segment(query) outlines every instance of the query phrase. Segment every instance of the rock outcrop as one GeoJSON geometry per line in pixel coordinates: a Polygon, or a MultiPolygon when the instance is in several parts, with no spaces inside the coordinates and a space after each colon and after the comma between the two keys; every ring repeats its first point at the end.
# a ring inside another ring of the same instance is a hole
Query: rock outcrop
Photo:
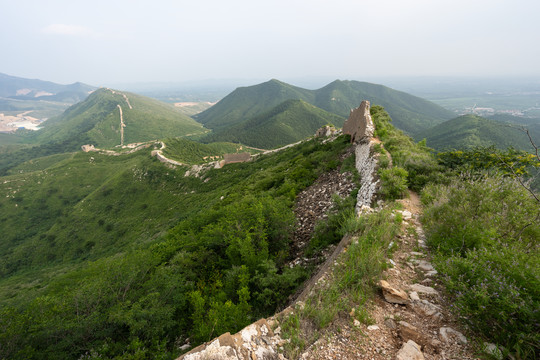
{"type": "Polygon", "coordinates": [[[181,356],[178,360],[200,360],[213,359],[228,360],[255,359],[274,360],[285,359],[275,350],[285,342],[276,334],[274,334],[270,326],[265,319],[261,319],[233,335],[226,333],[206,344],[200,346],[181,356]]]}
{"type": "Polygon", "coordinates": [[[386,301],[390,303],[397,304],[409,304],[409,299],[407,294],[405,291],[391,287],[389,283],[385,280],[381,280],[379,284],[382,290],[383,295],[386,301]]]}
{"type": "Polygon", "coordinates": [[[422,353],[420,349],[420,346],[410,339],[407,343],[405,343],[398,353],[396,357],[396,360],[424,360],[425,358],[422,353]]]}

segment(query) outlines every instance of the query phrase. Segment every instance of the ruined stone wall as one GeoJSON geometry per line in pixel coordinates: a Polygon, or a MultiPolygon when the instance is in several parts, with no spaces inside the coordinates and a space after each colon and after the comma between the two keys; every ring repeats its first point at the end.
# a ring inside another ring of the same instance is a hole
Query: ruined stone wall
{"type": "Polygon", "coordinates": [[[370,111],[370,104],[368,100],[363,100],[358,108],[351,110],[350,116],[345,122],[343,128],[343,133],[351,135],[351,142],[353,143],[361,140],[365,137],[373,137],[374,133],[374,125],[371,118],[370,111]]]}
{"type": "Polygon", "coordinates": [[[206,344],[200,346],[181,356],[178,360],[205,360],[209,359],[224,360],[254,360],[252,359],[277,360],[284,359],[283,355],[277,353],[277,348],[285,343],[279,336],[272,331],[272,320],[261,319],[233,335],[226,333],[206,344]]]}
{"type": "Polygon", "coordinates": [[[86,144],[88,145],[82,145],[81,148],[83,152],[98,151],[95,147],[95,146],[91,144],[86,144]]]}
{"type": "Polygon", "coordinates": [[[356,163],[356,168],[360,175],[361,179],[361,185],[357,195],[356,212],[357,213],[361,212],[364,207],[370,207],[373,201],[379,185],[379,180],[377,176],[378,155],[373,153],[373,147],[374,143],[373,138],[365,138],[355,146],[356,163]]]}
{"type": "Polygon", "coordinates": [[[246,152],[242,153],[228,154],[224,154],[224,164],[237,163],[242,162],[246,162],[251,160],[251,154],[246,152]]]}
{"type": "Polygon", "coordinates": [[[377,161],[377,155],[373,153],[374,140],[373,139],[375,127],[370,114],[370,104],[368,100],[363,100],[359,107],[351,111],[349,118],[346,121],[343,128],[343,133],[351,135],[351,142],[357,144],[355,149],[356,161],[356,167],[361,177],[361,186],[358,193],[356,208],[357,214],[364,207],[371,207],[379,182],[376,175],[377,161]]]}

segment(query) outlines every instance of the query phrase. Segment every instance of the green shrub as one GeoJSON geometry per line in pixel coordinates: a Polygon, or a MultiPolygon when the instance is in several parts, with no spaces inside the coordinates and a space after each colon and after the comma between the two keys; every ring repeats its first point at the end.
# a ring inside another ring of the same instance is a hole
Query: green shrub
{"type": "Polygon", "coordinates": [[[540,209],[536,200],[516,181],[500,176],[492,177],[476,176],[455,179],[448,185],[427,185],[422,194],[422,200],[426,206],[423,218],[428,243],[436,253],[435,266],[442,276],[442,280],[453,299],[452,306],[454,310],[469,327],[477,333],[505,347],[520,359],[533,358],[540,350],[540,313],[540,268],[539,263],[540,227],[539,223],[540,209]]]}
{"type": "Polygon", "coordinates": [[[443,280],[448,291],[454,295],[453,308],[473,330],[486,336],[492,341],[502,345],[523,358],[529,358],[539,349],[540,339],[539,330],[540,286],[538,266],[532,258],[518,249],[510,247],[496,250],[484,248],[467,252],[466,257],[452,256],[443,261],[439,261],[437,268],[443,274],[443,280]]]}
{"type": "Polygon", "coordinates": [[[380,192],[386,200],[393,200],[398,199],[404,197],[407,193],[407,182],[408,172],[404,169],[400,167],[394,167],[387,169],[379,169],[379,175],[381,182],[381,188],[380,192]]]}
{"type": "Polygon", "coordinates": [[[330,245],[339,242],[345,234],[342,230],[347,221],[355,218],[355,212],[356,196],[350,196],[342,200],[339,196],[334,196],[334,204],[327,219],[318,223],[315,227],[313,235],[306,250],[306,254],[309,255],[330,245]]]}
{"type": "Polygon", "coordinates": [[[449,186],[437,185],[427,186],[422,195],[423,202],[429,206],[425,210],[423,219],[430,246],[447,255],[458,253],[464,255],[468,250],[488,246],[499,246],[503,244],[517,241],[525,246],[534,246],[540,238],[540,228],[534,220],[539,211],[538,203],[533,200],[528,192],[513,180],[500,177],[473,180],[467,179],[456,179],[449,186]]]}

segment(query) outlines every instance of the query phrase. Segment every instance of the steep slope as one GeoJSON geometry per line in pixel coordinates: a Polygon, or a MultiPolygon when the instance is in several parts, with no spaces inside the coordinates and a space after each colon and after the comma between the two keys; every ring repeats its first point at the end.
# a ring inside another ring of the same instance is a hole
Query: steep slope
{"type": "Polygon", "coordinates": [[[224,141],[240,143],[255,147],[269,149],[289,144],[301,140],[314,134],[316,130],[325,125],[330,124],[338,126],[342,126],[344,118],[332,113],[327,112],[312,105],[302,100],[287,100],[269,111],[238,124],[215,132],[209,135],[203,140],[209,142],[224,141]]]}
{"type": "MultiPolygon", "coordinates": [[[[416,136],[417,140],[425,138],[428,146],[439,150],[462,149],[469,149],[478,146],[489,146],[493,145],[500,149],[505,149],[511,146],[522,150],[531,151],[532,147],[526,134],[515,125],[488,119],[474,115],[465,115],[447,121],[421,133],[416,136]]],[[[530,129],[533,139],[540,139],[540,133],[539,128],[531,125],[530,129]]]]}
{"type": "Polygon", "coordinates": [[[209,128],[216,129],[221,129],[242,122],[268,111],[286,100],[293,99],[301,99],[311,103],[314,99],[313,94],[308,90],[293,86],[277,80],[273,79],[264,83],[247,87],[240,87],[235,90],[209,109],[195,116],[195,119],[209,128]]]}
{"type": "Polygon", "coordinates": [[[62,141],[73,138],[80,138],[99,147],[112,147],[121,143],[121,117],[125,125],[124,132],[124,144],[168,137],[183,136],[196,133],[204,133],[204,128],[193,120],[175,109],[172,105],[166,104],[150,98],[130,93],[122,93],[112,90],[103,88],[96,91],[84,101],[69,108],[60,116],[49,120],[44,123],[44,128],[38,135],[40,142],[62,141]]]}
{"type": "Polygon", "coordinates": [[[275,80],[249,87],[238,88],[211,108],[199,114],[195,117],[198,121],[215,130],[222,129],[242,122],[269,111],[274,107],[286,100],[293,99],[303,100],[320,108],[346,118],[352,108],[356,108],[362,100],[370,100],[372,104],[384,106],[392,117],[396,126],[409,133],[414,133],[426,129],[451,118],[452,113],[439,106],[428,101],[381,85],[355,81],[345,81],[337,80],[318,90],[308,90],[297,87],[275,80]]]}

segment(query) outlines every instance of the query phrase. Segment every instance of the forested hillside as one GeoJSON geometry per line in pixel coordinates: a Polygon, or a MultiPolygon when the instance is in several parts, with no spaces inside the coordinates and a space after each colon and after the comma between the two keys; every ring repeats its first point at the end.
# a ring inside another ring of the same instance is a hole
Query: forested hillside
{"type": "Polygon", "coordinates": [[[120,145],[121,139],[120,129],[121,123],[119,106],[120,106],[124,125],[124,144],[160,139],[166,137],[184,136],[190,134],[204,133],[202,126],[170,105],[153,99],[130,93],[125,93],[105,88],[101,88],[88,97],[88,99],[71,107],[63,114],[44,123],[44,129],[36,135],[40,142],[62,141],[74,137],[86,136],[89,142],[97,147],[109,147],[120,145]]]}
{"type": "Polygon", "coordinates": [[[408,133],[413,134],[431,127],[451,118],[452,113],[437,105],[426,100],[380,85],[363,82],[337,80],[318,90],[307,90],[287,84],[277,80],[271,80],[267,82],[250,87],[238,88],[209,109],[195,116],[196,119],[207,127],[215,130],[219,130],[243,122],[267,112],[284,101],[292,99],[298,99],[345,118],[349,116],[350,110],[358,107],[362,100],[369,100],[372,104],[384,106],[392,117],[396,126],[408,133]]]}
{"type": "Polygon", "coordinates": [[[215,131],[200,141],[207,142],[225,141],[244,144],[259,148],[270,149],[297,142],[315,134],[316,130],[325,125],[334,125],[340,128],[343,124],[344,118],[311,105],[302,100],[288,100],[273,108],[269,111],[232,126],[219,130],[215,131]]]}
{"type": "Polygon", "coordinates": [[[349,145],[345,136],[332,143],[323,144],[317,139],[272,155],[265,155],[250,163],[228,165],[222,169],[211,169],[200,178],[184,177],[185,168],[170,169],[144,152],[114,157],[92,153],[78,153],[64,159],[51,159],[53,166],[42,169],[46,162],[27,167],[25,172],[3,178],[2,219],[8,237],[3,244],[2,277],[0,281],[0,338],[2,357],[18,359],[77,358],[86,354],[111,358],[132,356],[173,358],[178,351],[177,345],[189,337],[194,345],[222,332],[237,330],[259,316],[271,314],[307,276],[308,269],[284,266],[289,256],[289,245],[295,222],[292,208],[296,195],[322,173],[340,166],[340,155],[349,145]],[[27,226],[26,232],[17,231],[27,226]]]}

